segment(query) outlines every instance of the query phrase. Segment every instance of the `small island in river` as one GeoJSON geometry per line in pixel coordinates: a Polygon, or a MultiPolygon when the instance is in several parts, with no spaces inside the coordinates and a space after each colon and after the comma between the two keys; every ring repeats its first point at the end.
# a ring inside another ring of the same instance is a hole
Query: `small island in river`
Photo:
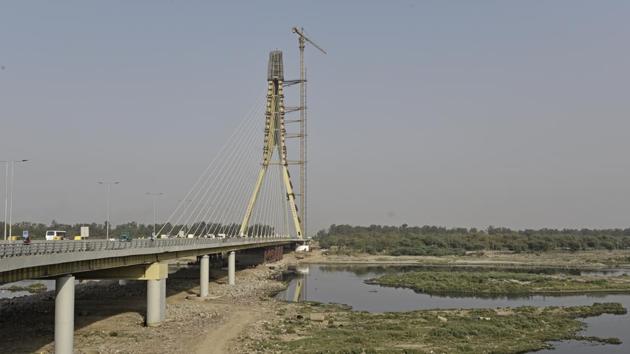
{"type": "Polygon", "coordinates": [[[480,296],[554,294],[609,293],[630,293],[630,276],[604,276],[553,274],[539,274],[503,271],[494,271],[486,272],[459,270],[420,270],[398,273],[386,274],[374,279],[366,280],[367,283],[385,286],[410,288],[418,292],[430,294],[451,294],[474,295],[480,296]]]}

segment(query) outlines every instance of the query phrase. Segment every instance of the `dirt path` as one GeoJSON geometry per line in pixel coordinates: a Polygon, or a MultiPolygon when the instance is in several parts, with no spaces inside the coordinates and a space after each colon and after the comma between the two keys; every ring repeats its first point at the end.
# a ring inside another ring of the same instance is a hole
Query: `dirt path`
{"type": "Polygon", "coordinates": [[[220,327],[211,329],[206,335],[202,342],[197,347],[196,354],[218,354],[227,353],[230,341],[236,338],[250,324],[258,319],[259,313],[254,310],[242,308],[244,309],[231,309],[232,313],[227,321],[223,323],[220,327]]]}
{"type": "MultiPolygon", "coordinates": [[[[295,262],[295,258],[288,254],[283,261],[238,270],[236,286],[227,286],[222,270],[214,269],[209,287],[209,300],[198,299],[198,267],[184,267],[169,275],[167,283],[167,316],[163,323],[155,327],[144,327],[144,318],[146,299],[146,284],[141,281],[133,281],[122,286],[116,281],[107,281],[77,285],[75,291],[75,327],[74,344],[76,352],[111,354],[120,353],[141,354],[248,353],[239,340],[244,332],[252,331],[255,336],[262,320],[273,313],[274,301],[268,300],[269,296],[285,288],[283,283],[274,279],[286,266],[286,262],[295,262]]],[[[13,299],[1,299],[0,304],[0,353],[54,353],[54,292],[46,292],[36,295],[13,299]],[[20,340],[24,337],[34,338],[28,341],[20,340]],[[23,336],[11,336],[20,332],[23,336]]]]}

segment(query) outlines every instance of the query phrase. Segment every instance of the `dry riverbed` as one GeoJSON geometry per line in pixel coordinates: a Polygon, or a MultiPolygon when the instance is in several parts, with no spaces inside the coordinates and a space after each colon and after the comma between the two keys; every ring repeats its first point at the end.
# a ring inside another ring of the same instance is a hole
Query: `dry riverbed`
{"type": "MultiPolygon", "coordinates": [[[[269,296],[285,288],[285,283],[271,279],[285,268],[287,263],[296,260],[290,255],[280,262],[237,271],[237,286],[231,287],[225,284],[225,273],[212,273],[216,280],[210,283],[210,298],[203,301],[197,298],[198,290],[198,268],[184,269],[170,275],[167,284],[167,318],[159,327],[147,327],[143,326],[146,304],[146,283],[140,281],[121,286],[114,281],[91,282],[77,285],[75,311],[75,353],[227,353],[232,352],[233,340],[250,324],[273,315],[275,301],[269,296]]],[[[18,298],[0,300],[0,353],[52,353],[54,333],[54,292],[47,292],[40,294],[18,298]]]]}
{"type": "MultiPolygon", "coordinates": [[[[438,311],[420,311],[391,314],[374,314],[350,311],[342,307],[313,304],[286,303],[272,299],[272,295],[285,287],[284,283],[273,279],[292,263],[340,263],[340,256],[325,256],[318,252],[307,255],[288,255],[280,262],[242,270],[237,273],[237,286],[226,286],[224,272],[213,273],[209,300],[198,300],[198,269],[194,267],[170,275],[168,280],[167,319],[161,326],[149,328],[143,326],[146,301],[145,282],[132,282],[122,287],[116,282],[108,281],[79,284],[76,291],[75,352],[80,353],[278,353],[358,350],[391,352],[390,348],[405,352],[483,352],[485,343],[493,342],[493,333],[509,338],[520,338],[518,350],[545,347],[548,340],[574,337],[583,324],[576,318],[604,313],[620,313],[625,310],[616,305],[593,307],[542,309],[527,308],[521,309],[438,311]],[[447,348],[437,345],[445,341],[456,343],[457,347],[447,348]],[[380,338],[390,338],[378,346],[370,341],[380,338]],[[537,331],[534,340],[528,340],[532,330],[537,331]],[[472,346],[463,343],[469,340],[472,346]]],[[[54,293],[46,292],[37,295],[0,301],[0,353],[53,353],[54,293]]],[[[371,257],[359,263],[392,264],[418,263],[417,257],[371,257]]],[[[450,258],[436,260],[423,257],[426,262],[461,262],[450,258]]],[[[537,264],[550,264],[551,259],[545,256],[545,263],[537,259],[537,264]]],[[[361,259],[353,256],[347,263],[354,263],[361,259]]],[[[591,339],[611,342],[615,339],[591,339]]],[[[619,259],[627,255],[614,254],[619,259]]]]}
{"type": "Polygon", "coordinates": [[[491,251],[472,252],[464,256],[398,256],[359,254],[348,255],[328,253],[320,250],[315,250],[309,258],[303,260],[304,263],[333,264],[407,265],[447,266],[452,267],[460,266],[464,267],[473,266],[494,268],[495,267],[520,268],[545,268],[543,267],[570,269],[583,269],[630,268],[630,250],[620,250],[606,251],[602,250],[571,252],[567,251],[560,251],[537,253],[519,253],[491,251]]]}

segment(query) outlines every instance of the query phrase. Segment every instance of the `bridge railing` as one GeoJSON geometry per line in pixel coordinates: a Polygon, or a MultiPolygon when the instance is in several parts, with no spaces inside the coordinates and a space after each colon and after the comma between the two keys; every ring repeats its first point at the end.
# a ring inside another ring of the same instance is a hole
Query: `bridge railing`
{"type": "Polygon", "coordinates": [[[287,238],[242,238],[208,239],[201,238],[189,239],[159,239],[155,240],[145,239],[137,239],[129,241],[121,241],[99,240],[89,241],[85,240],[69,241],[34,241],[28,245],[21,242],[4,242],[0,243],[0,259],[12,257],[42,255],[77,252],[105,251],[112,250],[119,250],[135,248],[150,248],[205,245],[215,245],[237,243],[247,241],[252,243],[269,241],[274,240],[287,240],[287,238]]]}

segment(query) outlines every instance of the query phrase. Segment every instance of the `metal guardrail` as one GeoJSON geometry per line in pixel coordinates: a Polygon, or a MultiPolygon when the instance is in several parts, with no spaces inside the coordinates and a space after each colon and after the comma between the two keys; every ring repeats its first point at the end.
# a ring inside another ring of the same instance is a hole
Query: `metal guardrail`
{"type": "Polygon", "coordinates": [[[34,241],[28,245],[18,241],[0,243],[0,259],[5,258],[25,256],[46,255],[64,253],[118,250],[141,248],[151,248],[204,245],[222,245],[234,243],[238,243],[249,240],[252,243],[259,243],[271,241],[293,240],[289,238],[243,238],[209,239],[197,238],[195,239],[159,239],[155,240],[145,239],[137,239],[129,241],[116,241],[102,240],[88,241],[84,240],[70,241],[34,241]]]}

